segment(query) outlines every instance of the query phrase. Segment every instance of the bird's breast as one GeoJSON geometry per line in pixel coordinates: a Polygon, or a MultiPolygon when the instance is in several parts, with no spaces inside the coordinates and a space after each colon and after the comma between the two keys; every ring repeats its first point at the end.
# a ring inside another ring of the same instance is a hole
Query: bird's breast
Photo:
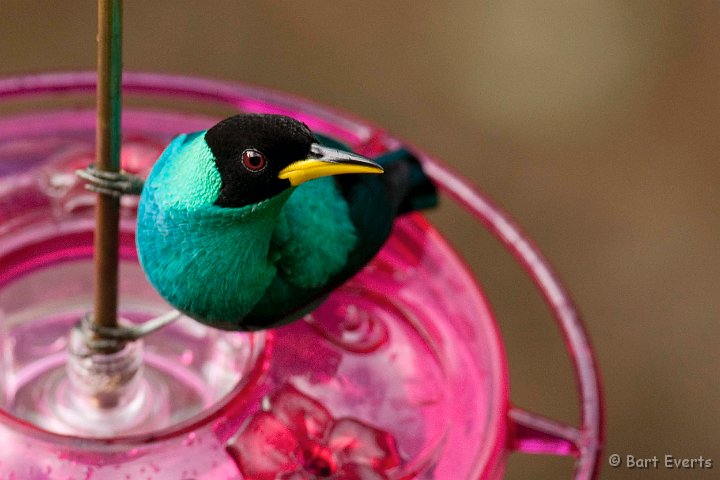
{"type": "Polygon", "coordinates": [[[270,259],[270,242],[279,210],[276,214],[250,215],[237,209],[225,209],[212,205],[189,209],[161,203],[150,193],[142,198],[138,214],[137,243],[140,262],[151,283],[170,304],[199,320],[223,328],[233,328],[234,323],[246,315],[263,295],[276,273],[276,267],[270,259]]]}

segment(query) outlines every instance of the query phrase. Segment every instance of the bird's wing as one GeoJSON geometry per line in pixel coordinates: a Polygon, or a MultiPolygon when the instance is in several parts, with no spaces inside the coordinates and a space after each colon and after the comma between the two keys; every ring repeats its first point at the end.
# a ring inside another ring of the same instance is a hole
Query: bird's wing
{"type": "Polygon", "coordinates": [[[291,285],[302,288],[313,288],[323,285],[334,275],[345,267],[349,254],[356,245],[357,239],[355,228],[351,220],[348,205],[338,190],[332,178],[321,178],[306,183],[296,188],[285,205],[273,236],[273,248],[277,255],[278,275],[291,285]]]}
{"type": "Polygon", "coordinates": [[[376,159],[385,169],[385,173],[377,176],[365,175],[343,175],[333,178],[321,178],[303,184],[292,194],[273,238],[274,249],[278,258],[278,273],[260,301],[244,320],[250,327],[263,328],[270,324],[277,326],[293,321],[312,311],[334,290],[362,269],[380,249],[390,234],[395,216],[413,210],[433,206],[436,201],[435,187],[423,172],[420,162],[407,150],[398,150],[376,159]],[[334,251],[333,246],[343,248],[334,251]]]}
{"type": "Polygon", "coordinates": [[[394,214],[392,208],[387,208],[391,203],[390,193],[381,176],[353,180],[354,175],[344,175],[334,180],[329,201],[326,195],[313,194],[308,202],[303,195],[295,196],[305,186],[321,190],[327,188],[318,184],[330,178],[314,180],[300,186],[290,199],[294,202],[287,207],[287,217],[277,225],[273,240],[278,257],[278,272],[263,297],[244,320],[247,325],[263,328],[270,320],[277,326],[293,321],[312,311],[335,289],[360,270],[380,249],[390,232],[394,214]],[[307,222],[304,226],[292,219],[301,218],[291,214],[297,209],[323,209],[335,202],[339,189],[341,197],[336,205],[341,205],[332,210],[334,218],[322,217],[328,213],[317,210],[317,215],[302,215],[307,222]],[[346,229],[337,227],[340,223],[352,229],[353,236],[340,234],[346,229]],[[332,250],[332,246],[342,247],[341,254],[332,250]],[[338,212],[343,212],[341,219],[337,218],[338,212]]]}

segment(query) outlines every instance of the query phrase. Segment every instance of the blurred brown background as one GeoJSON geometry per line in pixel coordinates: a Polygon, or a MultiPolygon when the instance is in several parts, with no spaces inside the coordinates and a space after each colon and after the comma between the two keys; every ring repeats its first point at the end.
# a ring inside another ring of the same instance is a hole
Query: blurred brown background
{"type": "MultiPolygon", "coordinates": [[[[125,0],[125,64],[128,69],[182,73],[258,84],[292,92],[370,119],[453,165],[508,210],[537,242],[565,282],[583,312],[603,370],[609,431],[602,478],[716,478],[720,469],[720,356],[718,350],[720,301],[716,292],[720,281],[719,156],[720,143],[720,3],[713,1],[583,1],[577,2],[516,0],[435,2],[429,0],[344,2],[158,1],[125,0]],[[608,453],[713,458],[715,466],[711,471],[637,471],[607,467],[608,453]]],[[[578,420],[571,368],[541,300],[506,254],[490,238],[447,203],[431,217],[465,256],[489,294],[503,330],[510,359],[513,402],[572,424],[578,420]]],[[[94,68],[96,12],[93,0],[58,1],[1,0],[0,5],[0,74],[94,68]]],[[[571,459],[514,456],[509,460],[508,478],[570,478],[571,459]]]]}

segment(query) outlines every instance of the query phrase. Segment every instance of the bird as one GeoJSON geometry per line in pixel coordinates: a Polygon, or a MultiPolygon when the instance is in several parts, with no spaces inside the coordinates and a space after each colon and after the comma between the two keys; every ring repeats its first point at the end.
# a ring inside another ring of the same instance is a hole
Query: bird
{"type": "Polygon", "coordinates": [[[94,191],[112,195],[139,194],[136,234],[139,261],[150,283],[169,304],[194,320],[215,328],[233,331],[256,331],[281,326],[301,318],[319,306],[330,294],[369,263],[390,236],[395,218],[411,211],[433,207],[437,202],[437,190],[418,159],[404,147],[371,160],[356,154],[333,139],[313,133],[306,124],[285,115],[242,113],[226,118],[207,130],[179,135],[170,142],[144,181],[127,173],[102,172],[91,167],[79,173],[94,191]]]}

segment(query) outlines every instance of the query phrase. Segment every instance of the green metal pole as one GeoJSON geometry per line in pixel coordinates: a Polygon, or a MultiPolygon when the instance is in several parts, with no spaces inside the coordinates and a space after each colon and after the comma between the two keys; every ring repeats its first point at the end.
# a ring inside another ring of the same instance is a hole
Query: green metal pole
{"type": "MultiPolygon", "coordinates": [[[[115,172],[120,171],[120,127],[121,105],[122,59],[122,0],[98,0],[97,113],[96,144],[96,169],[115,172]]],[[[108,195],[98,194],[96,210],[96,228],[94,240],[95,262],[95,297],[93,321],[100,327],[117,327],[118,282],[119,204],[119,199],[108,195]]]]}

